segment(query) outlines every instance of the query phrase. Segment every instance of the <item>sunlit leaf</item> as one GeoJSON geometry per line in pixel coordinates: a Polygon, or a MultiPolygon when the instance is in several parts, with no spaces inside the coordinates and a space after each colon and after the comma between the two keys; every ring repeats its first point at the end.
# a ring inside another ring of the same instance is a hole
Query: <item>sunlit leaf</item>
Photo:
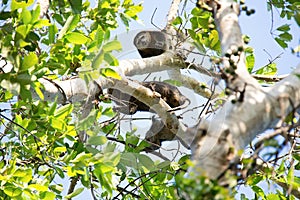
{"type": "Polygon", "coordinates": [[[27,35],[30,29],[29,28],[27,25],[21,25],[16,28],[16,32],[20,34],[23,38],[24,39],[27,35]]]}
{"type": "Polygon", "coordinates": [[[38,21],[34,23],[34,28],[41,28],[47,26],[51,26],[52,25],[49,21],[48,19],[42,19],[38,20],[38,21]]]}
{"type": "Polygon", "coordinates": [[[106,52],[110,52],[114,50],[121,50],[122,48],[122,46],[120,42],[116,40],[112,40],[114,41],[111,41],[103,45],[103,51],[106,52]]]}
{"type": "Polygon", "coordinates": [[[249,73],[251,73],[253,68],[254,68],[255,62],[255,58],[253,54],[251,54],[247,56],[246,59],[246,66],[248,70],[249,73]]]}
{"type": "Polygon", "coordinates": [[[71,104],[67,104],[57,109],[54,114],[55,117],[63,119],[69,115],[71,113],[73,109],[73,105],[71,104]]]}
{"type": "Polygon", "coordinates": [[[19,196],[22,192],[23,191],[19,188],[15,187],[4,187],[4,193],[10,197],[15,197],[19,196]]]}
{"type": "Polygon", "coordinates": [[[269,64],[261,68],[256,71],[256,74],[271,75],[272,75],[276,74],[277,70],[276,63],[273,63],[269,64]]]}
{"type": "Polygon", "coordinates": [[[79,15],[70,15],[65,23],[63,27],[60,31],[58,35],[58,39],[60,39],[65,36],[68,32],[73,30],[77,25],[80,19],[79,15]]]}
{"type": "Polygon", "coordinates": [[[20,1],[16,0],[12,0],[11,5],[11,9],[12,11],[16,10],[20,8],[24,8],[23,9],[28,7],[29,6],[33,4],[34,0],[20,1]]]}
{"type": "Polygon", "coordinates": [[[40,184],[32,184],[28,185],[28,188],[33,189],[39,191],[47,191],[48,189],[49,188],[45,186],[40,184]]]}
{"type": "Polygon", "coordinates": [[[101,73],[104,77],[108,77],[113,78],[119,80],[121,80],[121,77],[117,72],[110,68],[103,68],[101,69],[101,73]]]}
{"type": "Polygon", "coordinates": [[[64,37],[70,42],[76,44],[84,44],[90,39],[83,34],[78,32],[71,32],[73,33],[69,33],[64,37]]]}
{"type": "Polygon", "coordinates": [[[26,70],[35,65],[38,63],[38,58],[36,54],[32,52],[30,53],[26,56],[25,56],[21,66],[21,69],[19,70],[26,70]]]}
{"type": "Polygon", "coordinates": [[[30,11],[26,9],[22,9],[22,13],[21,16],[22,14],[22,19],[24,24],[29,24],[31,21],[32,17],[31,16],[31,12],[30,11]]]}
{"type": "Polygon", "coordinates": [[[51,117],[50,119],[50,123],[51,127],[52,127],[59,130],[64,131],[66,127],[66,125],[64,121],[62,119],[51,117]]]}

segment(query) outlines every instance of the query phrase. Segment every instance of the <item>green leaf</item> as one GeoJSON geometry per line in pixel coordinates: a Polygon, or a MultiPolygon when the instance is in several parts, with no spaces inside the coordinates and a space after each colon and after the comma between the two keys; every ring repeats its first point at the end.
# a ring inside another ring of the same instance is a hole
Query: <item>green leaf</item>
{"type": "Polygon", "coordinates": [[[105,52],[104,55],[104,60],[111,66],[118,66],[119,64],[119,63],[118,59],[114,57],[111,53],[105,52]]]}
{"type": "Polygon", "coordinates": [[[56,196],[53,192],[45,191],[41,193],[40,196],[42,200],[54,200],[56,196]]]}
{"type": "Polygon", "coordinates": [[[65,130],[66,126],[65,122],[61,119],[56,118],[52,117],[50,119],[50,123],[51,127],[52,127],[58,130],[63,131],[65,130]]]}
{"type": "Polygon", "coordinates": [[[21,12],[22,20],[25,25],[30,23],[32,18],[31,13],[30,11],[26,9],[22,9],[22,14],[21,12]]]}
{"type": "Polygon", "coordinates": [[[287,42],[292,40],[293,39],[292,35],[287,32],[285,32],[279,35],[279,36],[283,41],[287,41],[287,42]]]}
{"type": "Polygon", "coordinates": [[[276,194],[268,194],[266,197],[267,200],[280,200],[283,198],[281,198],[276,194]]]}
{"type": "Polygon", "coordinates": [[[38,21],[34,23],[33,27],[36,28],[41,28],[47,26],[51,26],[52,25],[49,21],[48,19],[42,19],[38,20],[38,21]]]}
{"type": "Polygon", "coordinates": [[[299,27],[300,25],[300,11],[299,11],[295,13],[294,18],[295,20],[299,27]]]}
{"type": "Polygon", "coordinates": [[[287,48],[288,46],[286,42],[281,39],[277,37],[275,39],[278,44],[283,48],[287,48]]]}
{"type": "Polygon", "coordinates": [[[11,9],[12,11],[16,10],[20,8],[24,9],[33,4],[34,0],[20,1],[16,0],[12,0],[11,5],[11,9]]]}
{"type": "Polygon", "coordinates": [[[276,63],[272,63],[270,64],[269,64],[263,67],[256,71],[256,74],[268,75],[272,75],[276,74],[277,70],[277,68],[276,63]]]}
{"type": "Polygon", "coordinates": [[[72,160],[69,162],[76,163],[83,161],[84,162],[92,157],[92,154],[91,153],[87,153],[83,152],[79,154],[75,157],[76,158],[72,160]]]}
{"type": "Polygon", "coordinates": [[[78,32],[73,32],[68,34],[65,37],[68,41],[74,44],[84,44],[90,39],[83,34],[78,32]]]}
{"type": "Polygon", "coordinates": [[[9,187],[4,187],[4,193],[10,197],[14,197],[14,198],[18,196],[22,193],[22,190],[21,189],[16,187],[8,186],[9,187]]]}
{"type": "Polygon", "coordinates": [[[20,34],[23,38],[24,40],[26,38],[27,34],[28,34],[30,29],[29,29],[27,25],[21,25],[16,28],[16,32],[20,34]]]}
{"type": "Polygon", "coordinates": [[[247,184],[251,186],[254,185],[255,185],[261,181],[262,179],[263,181],[263,176],[258,174],[255,174],[251,176],[247,179],[247,184]]]}
{"type": "Polygon", "coordinates": [[[73,108],[73,104],[68,104],[66,105],[65,105],[56,110],[54,114],[55,117],[58,118],[64,119],[65,118],[72,112],[73,108]]]}
{"type": "Polygon", "coordinates": [[[74,13],[76,14],[80,14],[82,10],[82,0],[72,0],[71,2],[70,0],[71,7],[74,13]]]}
{"type": "Polygon", "coordinates": [[[175,25],[179,25],[183,23],[183,21],[181,17],[177,16],[173,21],[172,24],[175,25]]]}
{"type": "Polygon", "coordinates": [[[38,4],[34,10],[33,8],[31,15],[32,13],[32,18],[31,16],[32,20],[31,18],[32,23],[36,23],[34,22],[38,21],[40,13],[40,5],[38,4]]]}
{"type": "Polygon", "coordinates": [[[97,29],[95,36],[95,40],[97,43],[97,47],[100,47],[102,44],[104,37],[104,31],[103,31],[101,26],[100,25],[97,29]]]}
{"type": "Polygon", "coordinates": [[[123,153],[121,154],[121,158],[120,162],[124,165],[128,167],[132,167],[132,168],[136,169],[138,168],[137,159],[135,155],[137,154],[126,152],[128,153],[123,153]]]}
{"type": "Polygon", "coordinates": [[[130,6],[128,10],[125,10],[125,12],[123,12],[131,18],[135,18],[139,12],[141,12],[143,10],[143,6],[140,4],[138,5],[130,6]]]}
{"type": "Polygon", "coordinates": [[[137,154],[138,156],[139,164],[143,166],[144,167],[149,170],[153,170],[154,166],[155,166],[153,160],[147,156],[142,154],[137,154]]]}
{"type": "Polygon", "coordinates": [[[216,30],[212,30],[209,36],[210,43],[210,47],[213,49],[215,49],[215,48],[218,44],[219,43],[219,39],[218,32],[216,30]]]}
{"type": "Polygon", "coordinates": [[[49,188],[45,186],[40,184],[30,184],[28,187],[28,188],[33,189],[39,191],[47,191],[48,189],[49,188]]]}
{"type": "Polygon", "coordinates": [[[33,74],[32,76],[25,72],[26,73],[21,73],[17,75],[16,81],[20,83],[23,88],[24,86],[30,84],[37,79],[36,78],[33,74]]]}
{"type": "Polygon", "coordinates": [[[42,87],[41,83],[39,82],[33,82],[33,87],[35,91],[41,100],[44,100],[44,95],[41,89],[42,87]]]}
{"type": "Polygon", "coordinates": [[[253,186],[251,187],[254,192],[259,196],[264,198],[265,196],[264,192],[260,187],[256,186],[253,186]]]}
{"type": "Polygon", "coordinates": [[[168,83],[175,86],[180,87],[182,86],[182,82],[179,80],[167,79],[169,80],[164,80],[165,83],[168,83]]]}
{"type": "Polygon", "coordinates": [[[113,78],[119,80],[121,80],[121,76],[116,72],[112,69],[110,68],[102,68],[100,72],[102,76],[103,75],[104,77],[108,77],[113,78]]]}
{"type": "Polygon", "coordinates": [[[79,188],[77,189],[73,192],[72,193],[65,196],[66,199],[70,199],[80,194],[84,189],[85,188],[79,188]]]}
{"type": "Polygon", "coordinates": [[[107,141],[107,140],[106,136],[93,136],[89,138],[87,142],[89,145],[102,145],[106,143],[107,141]]]}
{"type": "Polygon", "coordinates": [[[38,63],[38,58],[36,54],[32,52],[31,52],[26,56],[25,56],[21,66],[21,69],[19,70],[24,71],[30,68],[38,63]]]}
{"type": "Polygon", "coordinates": [[[112,117],[116,114],[115,113],[111,107],[107,108],[102,112],[102,115],[109,116],[107,117],[112,117]]]}
{"type": "Polygon", "coordinates": [[[102,63],[104,59],[104,52],[102,51],[100,51],[95,57],[92,62],[92,69],[98,69],[102,63]]]}
{"type": "Polygon", "coordinates": [[[283,25],[277,28],[278,32],[279,31],[285,32],[290,30],[290,25],[286,24],[283,25]]]}
{"type": "Polygon", "coordinates": [[[61,193],[63,190],[64,189],[62,185],[60,184],[56,184],[54,185],[50,185],[49,188],[52,192],[53,191],[57,193],[61,193]]]}
{"type": "Polygon", "coordinates": [[[59,31],[58,39],[60,39],[65,36],[66,32],[67,34],[68,32],[73,30],[77,25],[80,19],[80,16],[78,15],[70,15],[64,25],[60,32],[59,31]]]}
{"type": "Polygon", "coordinates": [[[115,40],[109,42],[105,44],[104,43],[103,50],[105,52],[110,52],[114,50],[121,50],[122,48],[121,43],[119,41],[115,40]]]}
{"type": "Polygon", "coordinates": [[[254,67],[255,63],[255,58],[253,54],[251,54],[247,56],[246,59],[246,66],[248,70],[249,73],[251,73],[254,67]]]}
{"type": "Polygon", "coordinates": [[[49,34],[48,32],[49,40],[50,45],[51,44],[55,42],[55,36],[58,31],[56,26],[54,25],[50,25],[49,28],[49,34]]]}
{"type": "Polygon", "coordinates": [[[62,153],[67,151],[66,147],[64,146],[60,147],[56,147],[53,151],[56,153],[62,153]]]}
{"type": "Polygon", "coordinates": [[[100,112],[97,110],[92,110],[87,117],[79,121],[77,125],[77,129],[80,130],[88,130],[92,125],[93,127],[94,122],[101,116],[101,112],[100,112]]]}

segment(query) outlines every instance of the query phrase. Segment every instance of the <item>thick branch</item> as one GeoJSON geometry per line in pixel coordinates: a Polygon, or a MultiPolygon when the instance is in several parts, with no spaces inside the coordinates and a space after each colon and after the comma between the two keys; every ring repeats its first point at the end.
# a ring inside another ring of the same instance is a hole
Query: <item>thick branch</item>
{"type": "MultiPolygon", "coordinates": [[[[218,177],[222,172],[228,168],[229,164],[236,156],[238,151],[241,150],[253,140],[256,135],[266,130],[275,126],[281,118],[279,117],[284,117],[295,108],[300,105],[300,79],[293,74],[288,77],[270,89],[263,89],[253,77],[249,74],[245,65],[244,55],[241,51],[238,56],[232,55],[230,57],[234,63],[236,68],[234,68],[227,58],[224,58],[224,67],[227,69],[235,69],[232,77],[227,79],[227,86],[236,92],[229,99],[219,111],[211,118],[209,127],[207,129],[207,134],[203,137],[197,137],[197,139],[192,147],[193,158],[196,163],[196,170],[202,173],[206,173],[209,177],[214,179],[218,177]]],[[[219,31],[223,53],[229,53],[243,46],[240,28],[238,22],[238,13],[235,8],[238,6],[234,1],[221,0],[217,3],[213,4],[216,24],[219,31]]],[[[300,66],[294,73],[300,74],[300,66]]]]}

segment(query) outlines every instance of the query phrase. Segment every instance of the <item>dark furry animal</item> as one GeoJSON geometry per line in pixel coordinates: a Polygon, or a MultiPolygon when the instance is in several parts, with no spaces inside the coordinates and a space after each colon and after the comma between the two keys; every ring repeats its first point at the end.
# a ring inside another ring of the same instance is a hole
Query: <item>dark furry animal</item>
{"type": "Polygon", "coordinates": [[[166,51],[167,49],[166,34],[160,31],[141,31],[135,36],[134,40],[134,44],[138,50],[138,51],[142,58],[146,58],[160,55],[166,51]]]}
{"type": "MultiPolygon", "coordinates": [[[[162,99],[172,108],[172,109],[168,111],[173,111],[185,108],[186,107],[190,104],[190,100],[183,95],[181,93],[176,87],[167,83],[154,81],[149,81],[151,82],[142,82],[141,84],[146,87],[160,94],[162,99]]],[[[136,113],[138,111],[148,111],[153,112],[148,106],[134,97],[120,91],[120,90],[109,88],[108,93],[114,98],[112,98],[116,103],[118,106],[114,109],[122,113],[131,115],[136,113]]]]}

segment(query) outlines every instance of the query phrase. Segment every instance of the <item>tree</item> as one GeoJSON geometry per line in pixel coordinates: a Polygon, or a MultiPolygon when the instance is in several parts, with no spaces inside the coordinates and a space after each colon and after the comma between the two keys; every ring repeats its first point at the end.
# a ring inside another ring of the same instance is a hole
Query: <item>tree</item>
{"type": "MultiPolygon", "coordinates": [[[[299,145],[299,120],[298,109],[300,102],[300,66],[288,76],[276,76],[276,66],[273,61],[257,70],[253,68],[255,56],[252,48],[246,44],[250,38],[242,35],[237,19],[241,11],[249,15],[255,11],[248,8],[243,1],[199,1],[189,10],[190,1],[182,1],[182,12],[178,12],[181,1],[177,0],[172,1],[165,28],[161,31],[145,31],[143,36],[134,38],[139,51],[151,51],[141,55],[148,58],[130,59],[117,59],[115,52],[123,49],[118,39],[111,37],[111,32],[117,29],[122,22],[129,31],[131,20],[137,20],[143,6],[130,0],[105,0],[97,2],[76,0],[72,1],[6,1],[1,3],[1,61],[3,65],[0,72],[1,120],[1,158],[0,193],[1,199],[70,199],[78,195],[85,189],[89,190],[93,199],[200,199],[232,199],[236,194],[238,185],[249,185],[258,199],[291,199],[300,198],[300,180],[298,176],[300,166],[299,145]],[[142,130],[144,137],[140,136],[135,128],[122,129],[122,123],[141,119],[139,110],[148,110],[152,112],[145,119],[150,129],[142,130]],[[167,71],[167,79],[163,81],[136,81],[133,76],[158,72],[167,71]],[[202,97],[205,101],[203,106],[191,101],[191,96],[182,94],[175,86],[187,87],[198,98],[202,97]],[[257,184],[264,181],[281,186],[278,190],[267,193],[257,184]],[[170,153],[162,154],[166,141],[180,141],[179,145],[172,147],[175,156],[170,153]],[[202,83],[196,78],[200,73],[212,78],[211,85],[202,83]],[[184,113],[176,111],[177,105],[182,106],[188,101],[192,104],[184,113]],[[212,60],[208,69],[200,64],[204,56],[212,60]],[[187,112],[191,112],[196,122],[186,124],[187,112]],[[223,92],[216,90],[216,86],[222,81],[226,84],[223,92]],[[253,152],[249,155],[241,153],[248,146],[253,152]],[[194,114],[196,109],[201,109],[199,117],[194,114]],[[71,180],[68,186],[63,185],[65,180],[71,180]],[[196,55],[195,61],[188,57],[192,54],[196,55]],[[254,141],[258,134],[263,135],[254,141]],[[190,76],[183,73],[190,72],[190,76]]],[[[267,1],[270,11],[277,10],[282,18],[300,23],[300,4],[295,0],[267,1]]],[[[283,48],[287,48],[292,36],[289,24],[277,28],[278,34],[274,39],[283,48]]],[[[239,194],[241,198],[246,199],[246,194],[239,194]]],[[[299,46],[292,50],[299,53],[299,46]]]]}

